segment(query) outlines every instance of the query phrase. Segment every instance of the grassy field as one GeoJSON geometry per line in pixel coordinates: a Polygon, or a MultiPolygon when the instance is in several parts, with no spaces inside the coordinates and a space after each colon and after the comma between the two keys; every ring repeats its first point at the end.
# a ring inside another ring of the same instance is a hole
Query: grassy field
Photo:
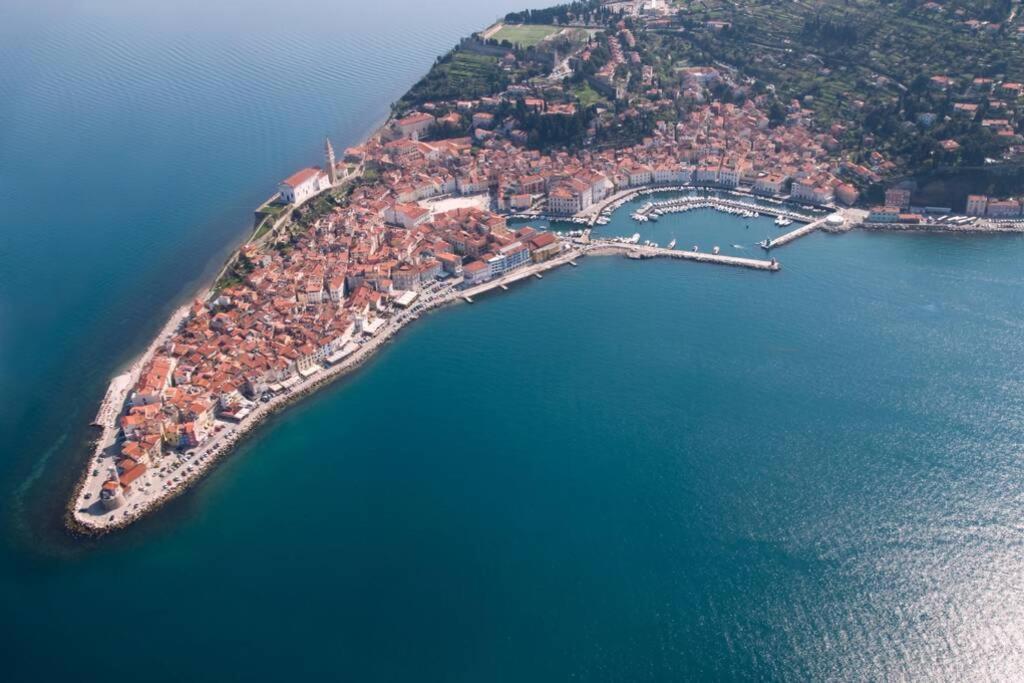
{"type": "Polygon", "coordinates": [[[525,24],[521,25],[505,25],[490,37],[499,41],[507,40],[511,43],[520,45],[522,47],[527,47],[535,45],[545,38],[559,31],[560,27],[548,25],[532,25],[525,24]]]}
{"type": "Polygon", "coordinates": [[[584,82],[573,89],[573,93],[579,101],[582,107],[586,108],[603,101],[601,95],[591,87],[588,83],[584,82]]]}

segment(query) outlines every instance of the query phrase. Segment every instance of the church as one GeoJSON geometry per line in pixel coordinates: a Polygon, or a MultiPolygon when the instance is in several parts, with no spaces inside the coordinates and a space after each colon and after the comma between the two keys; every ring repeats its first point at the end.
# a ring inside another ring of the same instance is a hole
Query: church
{"type": "Polygon", "coordinates": [[[280,201],[298,206],[317,194],[332,187],[338,182],[337,167],[333,148],[329,139],[325,139],[325,161],[326,171],[315,167],[310,167],[302,169],[280,183],[278,189],[280,201]]]}

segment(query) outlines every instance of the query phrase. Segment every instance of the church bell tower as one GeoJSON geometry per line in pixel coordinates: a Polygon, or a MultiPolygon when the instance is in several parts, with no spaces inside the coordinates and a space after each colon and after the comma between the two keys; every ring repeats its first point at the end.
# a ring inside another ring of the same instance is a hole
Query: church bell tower
{"type": "Polygon", "coordinates": [[[333,148],[329,138],[325,137],[325,143],[326,171],[330,182],[333,187],[337,182],[337,176],[335,156],[333,148]]]}

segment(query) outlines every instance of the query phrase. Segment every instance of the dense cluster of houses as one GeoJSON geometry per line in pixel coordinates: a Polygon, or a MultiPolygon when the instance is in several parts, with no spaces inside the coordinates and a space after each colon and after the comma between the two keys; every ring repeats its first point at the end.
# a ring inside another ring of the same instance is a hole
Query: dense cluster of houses
{"type": "MultiPolygon", "coordinates": [[[[233,282],[206,301],[195,302],[185,323],[143,372],[120,424],[125,438],[118,467],[122,485],[128,486],[161,450],[191,448],[209,438],[215,419],[242,420],[261,398],[282,390],[353,352],[361,338],[374,334],[409,295],[438,278],[454,278],[471,287],[518,268],[556,257],[564,245],[554,234],[527,227],[512,229],[500,213],[536,209],[561,216],[578,213],[622,190],[653,185],[697,184],[728,188],[745,186],[762,195],[787,195],[809,204],[854,203],[858,192],[843,176],[851,171],[834,160],[835,132],[815,132],[795,101],[784,126],[770,126],[762,98],[747,99],[742,105],[712,102],[697,106],[677,125],[663,123],[638,145],[619,149],[543,152],[524,148],[515,120],[495,124],[493,113],[503,102],[522,101],[530,109],[556,116],[573,114],[572,105],[551,103],[522,83],[497,96],[424,106],[390,124],[337,161],[328,142],[325,167],[303,169],[279,185],[280,202],[297,207],[332,186],[354,169],[372,171],[372,179],[355,184],[345,203],[312,217],[309,230],[278,235],[265,244],[252,243],[241,249],[233,282]],[[492,210],[459,204],[453,209],[429,200],[462,195],[479,195],[492,210]],[[438,123],[470,124],[470,135],[437,140],[438,123]]],[[[634,37],[625,29],[616,36],[613,63],[634,59],[634,37]]],[[[719,76],[714,68],[695,68],[685,80],[700,88],[719,76]]]]}
{"type": "MultiPolygon", "coordinates": [[[[378,138],[345,151],[348,162],[374,162],[386,168],[385,179],[399,204],[391,210],[394,221],[408,228],[427,218],[427,212],[414,202],[442,195],[491,193],[498,211],[521,211],[542,206],[551,215],[573,215],[621,190],[645,186],[691,184],[727,188],[745,187],[765,196],[789,196],[796,201],[825,206],[838,202],[854,204],[859,192],[848,179],[851,171],[834,159],[835,140],[829,133],[816,133],[801,123],[773,128],[755,99],[738,105],[715,102],[697,108],[676,125],[660,124],[653,134],[633,147],[595,151],[543,153],[523,148],[509,136],[493,130],[486,140],[475,142],[469,137],[428,142],[406,134],[408,127],[397,121],[397,138],[390,141],[378,138]]],[[[487,107],[490,103],[477,101],[470,106],[487,107]]]]}
{"type": "Polygon", "coordinates": [[[193,448],[210,436],[215,420],[243,419],[261,397],[281,391],[352,353],[361,337],[373,336],[406,295],[439,278],[464,278],[467,285],[479,283],[519,267],[556,256],[563,244],[551,233],[528,228],[510,229],[503,216],[477,208],[458,208],[417,217],[412,223],[403,224],[412,214],[388,186],[381,184],[356,188],[348,205],[319,218],[306,234],[271,246],[242,248],[239,259],[246,263],[244,281],[225,288],[207,302],[195,301],[185,323],[144,370],[130,395],[128,412],[120,419],[124,437],[118,467],[121,486],[127,488],[162,450],[193,448]]]}

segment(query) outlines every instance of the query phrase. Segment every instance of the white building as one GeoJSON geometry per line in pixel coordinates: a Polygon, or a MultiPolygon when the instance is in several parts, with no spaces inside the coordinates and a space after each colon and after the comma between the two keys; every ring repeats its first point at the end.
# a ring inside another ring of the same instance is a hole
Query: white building
{"type": "Polygon", "coordinates": [[[417,139],[425,133],[435,121],[434,116],[421,112],[417,112],[394,122],[397,128],[402,137],[417,139]]]}
{"type": "Polygon", "coordinates": [[[583,197],[579,192],[575,192],[569,187],[565,185],[553,188],[548,197],[548,208],[549,212],[555,215],[574,215],[583,209],[582,205],[583,197]]]}
{"type": "Polygon", "coordinates": [[[890,207],[882,206],[880,207],[875,207],[871,209],[867,218],[867,222],[872,223],[895,223],[899,221],[900,211],[898,207],[890,207]]]}
{"type": "Polygon", "coordinates": [[[327,189],[331,186],[330,179],[321,169],[310,167],[299,171],[280,183],[278,190],[282,200],[291,204],[300,205],[321,191],[327,189]]]}
{"type": "Polygon", "coordinates": [[[802,180],[800,181],[794,181],[791,191],[791,199],[798,201],[806,201],[812,204],[823,205],[831,204],[834,200],[834,193],[832,189],[824,185],[818,185],[812,180],[802,180]]]}
{"type": "Polygon", "coordinates": [[[652,182],[653,173],[651,168],[646,166],[638,166],[627,169],[627,171],[630,187],[637,187],[647,185],[652,182]]]}
{"type": "Polygon", "coordinates": [[[770,196],[778,195],[782,193],[787,179],[786,176],[779,174],[770,174],[756,178],[752,190],[755,194],[770,196]]]}
{"type": "Polygon", "coordinates": [[[516,241],[501,248],[499,251],[505,258],[504,270],[508,271],[530,263],[531,259],[529,250],[527,246],[520,242],[516,241]]]}
{"type": "Polygon", "coordinates": [[[741,175],[741,171],[738,167],[732,166],[723,166],[719,169],[718,180],[718,184],[732,188],[738,187],[741,175]]]}

